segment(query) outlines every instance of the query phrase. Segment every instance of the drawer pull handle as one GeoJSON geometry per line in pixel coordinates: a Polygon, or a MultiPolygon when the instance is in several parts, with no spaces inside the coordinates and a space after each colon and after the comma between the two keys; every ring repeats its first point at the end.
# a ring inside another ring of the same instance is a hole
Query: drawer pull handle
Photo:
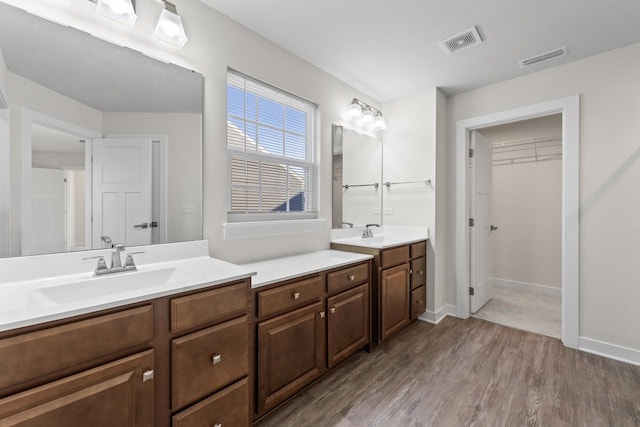
{"type": "Polygon", "coordinates": [[[323,311],[321,312],[320,313],[320,317],[323,318],[325,317],[325,312],[323,311]]]}
{"type": "Polygon", "coordinates": [[[300,293],[298,292],[296,292],[292,294],[293,299],[295,300],[299,300],[300,298],[300,293]]]}
{"type": "Polygon", "coordinates": [[[144,383],[146,382],[154,379],[154,370],[146,370],[148,371],[144,371],[142,375],[142,382],[144,383]]]}
{"type": "Polygon", "coordinates": [[[222,356],[220,354],[216,354],[212,356],[212,364],[215,365],[219,364],[222,360],[222,356]]]}
{"type": "Polygon", "coordinates": [[[348,280],[350,281],[354,281],[355,279],[355,275],[348,275],[348,280]]]}
{"type": "Polygon", "coordinates": [[[330,309],[330,313],[333,314],[335,313],[336,309],[335,307],[331,307],[330,309]]]}

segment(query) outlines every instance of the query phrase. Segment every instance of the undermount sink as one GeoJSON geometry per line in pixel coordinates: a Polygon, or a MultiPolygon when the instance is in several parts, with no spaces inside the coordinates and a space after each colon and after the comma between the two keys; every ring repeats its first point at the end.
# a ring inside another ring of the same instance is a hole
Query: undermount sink
{"type": "Polygon", "coordinates": [[[54,303],[58,304],[79,301],[148,288],[165,284],[170,280],[176,269],[173,268],[160,269],[119,273],[95,277],[85,280],[45,287],[34,290],[31,297],[35,301],[42,301],[41,297],[44,297],[54,303]]]}

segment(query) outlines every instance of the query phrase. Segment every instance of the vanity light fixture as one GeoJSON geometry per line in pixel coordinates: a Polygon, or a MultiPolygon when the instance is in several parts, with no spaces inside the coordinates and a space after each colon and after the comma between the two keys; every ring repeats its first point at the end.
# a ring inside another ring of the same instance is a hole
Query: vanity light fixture
{"type": "Polygon", "coordinates": [[[96,15],[117,23],[121,24],[129,28],[133,28],[137,18],[135,10],[134,0],[97,0],[96,15]]]}
{"type": "Polygon", "coordinates": [[[177,12],[176,6],[172,3],[165,0],[161,0],[164,6],[157,23],[153,36],[155,38],[170,44],[180,49],[188,40],[185,33],[181,18],[177,12]]]}
{"type": "Polygon", "coordinates": [[[354,98],[347,108],[347,116],[353,121],[364,127],[377,131],[383,130],[387,128],[385,120],[381,111],[363,102],[356,98],[354,98]]]}

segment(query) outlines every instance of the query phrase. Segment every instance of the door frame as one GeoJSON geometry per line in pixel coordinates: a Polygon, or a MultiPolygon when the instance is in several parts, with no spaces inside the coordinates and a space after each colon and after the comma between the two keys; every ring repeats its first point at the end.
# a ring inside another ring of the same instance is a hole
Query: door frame
{"type": "Polygon", "coordinates": [[[503,124],[556,114],[562,114],[562,288],[562,341],[565,346],[578,349],[579,329],[579,99],[579,94],[554,100],[457,121],[456,126],[456,173],[455,264],[457,317],[466,318],[470,317],[470,308],[468,292],[469,282],[469,257],[470,253],[469,238],[468,213],[467,155],[469,145],[470,131],[485,127],[503,124]]]}
{"type": "MultiPolygon", "coordinates": [[[[31,127],[34,123],[70,133],[88,141],[92,138],[102,137],[100,133],[30,109],[22,107],[21,112],[21,133],[20,137],[21,149],[21,225],[20,235],[21,242],[20,255],[25,255],[25,252],[30,252],[32,235],[30,228],[25,225],[31,223],[31,178],[32,156],[32,138],[31,127]]],[[[90,225],[90,209],[87,209],[85,221],[85,242],[89,244],[90,249],[91,236],[90,225]]],[[[90,174],[90,146],[85,142],[85,161],[86,173],[90,174]]],[[[85,192],[87,200],[91,200],[91,186],[87,184],[85,192]]]]}

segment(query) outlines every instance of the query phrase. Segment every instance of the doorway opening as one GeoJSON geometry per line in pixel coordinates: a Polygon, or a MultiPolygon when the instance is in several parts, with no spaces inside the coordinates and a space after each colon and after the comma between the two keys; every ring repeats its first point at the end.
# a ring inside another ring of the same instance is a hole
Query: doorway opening
{"type": "Polygon", "coordinates": [[[468,166],[468,151],[471,146],[472,131],[498,125],[558,114],[562,117],[562,211],[561,224],[562,233],[561,244],[561,296],[562,300],[561,319],[562,324],[561,337],[565,346],[577,348],[579,333],[579,201],[578,189],[579,177],[579,95],[500,112],[458,121],[456,127],[456,200],[455,239],[456,252],[455,257],[457,304],[456,313],[458,317],[465,318],[470,317],[470,301],[469,297],[471,272],[470,263],[472,249],[471,244],[470,209],[469,188],[470,184],[468,166]]]}
{"type": "Polygon", "coordinates": [[[516,328],[561,339],[562,231],[562,115],[556,114],[473,130],[472,139],[479,154],[486,150],[485,164],[479,164],[483,157],[474,155],[475,172],[469,174],[475,181],[470,187],[472,194],[470,206],[474,209],[474,200],[484,196],[488,204],[486,225],[477,208],[472,215],[476,220],[476,225],[471,232],[471,262],[472,287],[476,287],[474,277],[482,273],[490,283],[488,292],[477,292],[471,297],[471,310],[474,317],[516,328]],[[478,192],[478,182],[487,181],[488,191],[478,192]],[[478,236],[480,245],[472,241],[478,236]]]}

